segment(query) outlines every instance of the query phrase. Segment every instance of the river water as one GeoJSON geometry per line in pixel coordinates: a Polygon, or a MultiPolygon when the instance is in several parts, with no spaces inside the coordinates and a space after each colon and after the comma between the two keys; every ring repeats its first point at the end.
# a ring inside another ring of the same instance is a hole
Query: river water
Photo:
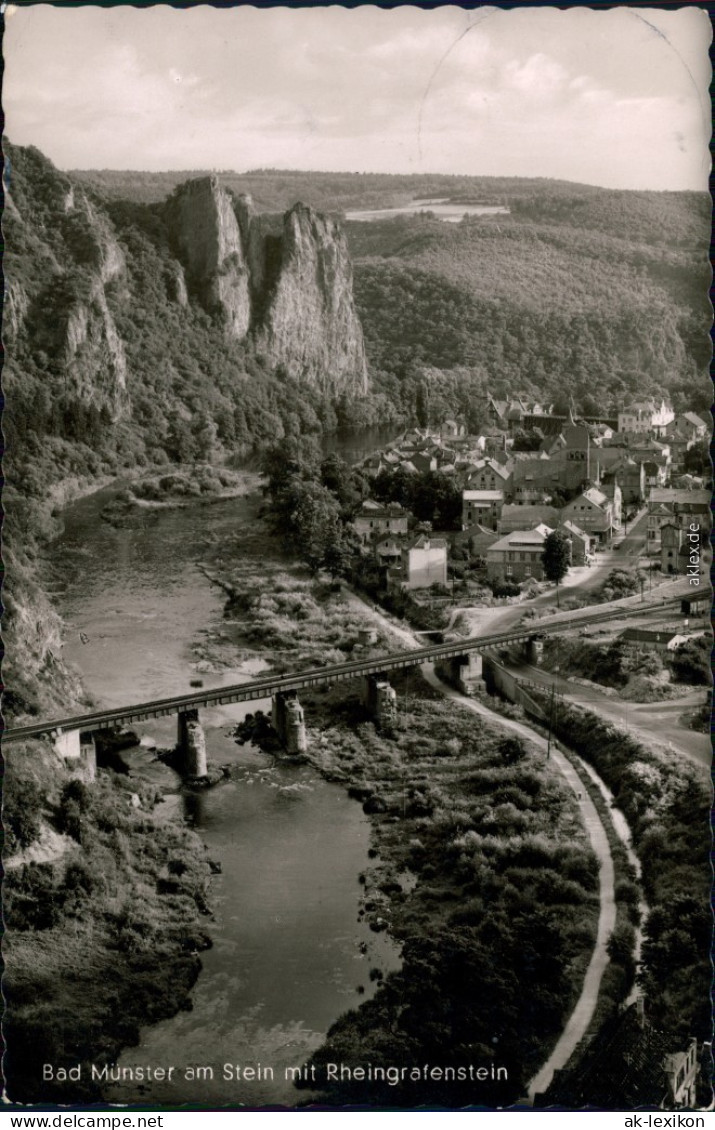
{"type": "MultiPolygon", "coordinates": [[[[164,803],[165,811],[192,822],[223,872],[212,879],[210,900],[216,916],[206,924],[215,945],[202,955],[203,969],[192,994],[192,1009],[143,1031],[139,1046],[123,1052],[118,1066],[175,1067],[170,1081],[115,1084],[104,1096],[114,1102],[196,1103],[203,1106],[293,1104],[303,1097],[285,1077],[287,1068],[300,1066],[322,1042],[329,1024],[375,992],[369,973],[374,966],[385,972],[400,965],[397,950],[385,935],[372,933],[358,918],[361,872],[368,866],[369,824],[360,807],[341,787],[322,780],[311,767],[290,765],[234,742],[230,730],[247,710],[270,709],[269,701],[202,710],[209,760],[232,764],[232,779],[200,795],[181,792],[178,780],[144,748],[130,753],[132,771],[170,784],[173,792],[164,803]],[[262,1080],[237,1082],[235,1067],[262,1066],[262,1080]],[[192,1067],[210,1068],[214,1076],[195,1081],[184,1077],[192,1067]]],[[[198,671],[190,645],[205,633],[220,632],[224,597],[198,569],[208,544],[229,535],[248,504],[242,499],[145,515],[129,528],[116,529],[101,521],[98,514],[117,488],[108,488],[70,506],[64,514],[65,531],[52,547],[52,583],[56,603],[68,626],[64,657],[80,668],[86,688],[101,707],[187,692],[198,671]]],[[[205,686],[217,686],[250,678],[264,664],[255,659],[231,670],[200,673],[205,686]]],[[[166,746],[175,743],[175,719],[160,719],[132,728],[166,746]]]]}
{"type": "Polygon", "coordinates": [[[373,222],[400,215],[415,215],[429,212],[444,222],[459,223],[465,216],[500,215],[508,215],[510,210],[505,205],[476,205],[445,200],[414,201],[410,204],[399,207],[347,212],[345,220],[359,222],[373,222]]]}

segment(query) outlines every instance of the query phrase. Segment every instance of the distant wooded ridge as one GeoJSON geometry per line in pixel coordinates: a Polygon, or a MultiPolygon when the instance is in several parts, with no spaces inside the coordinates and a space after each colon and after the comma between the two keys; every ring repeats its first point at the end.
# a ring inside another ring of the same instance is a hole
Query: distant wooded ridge
{"type": "Polygon", "coordinates": [[[586,201],[595,195],[604,195],[614,200],[636,197],[655,201],[669,198],[701,200],[707,207],[709,199],[706,193],[616,190],[550,178],[488,177],[436,173],[400,174],[264,169],[245,171],[202,169],[153,172],[138,170],[69,170],[68,175],[89,183],[106,194],[140,202],[156,202],[168,196],[177,185],[189,179],[216,174],[225,186],[237,192],[251,194],[259,208],[284,210],[300,199],[322,209],[350,209],[403,205],[418,197],[437,194],[449,195],[451,202],[481,203],[486,199],[511,204],[519,200],[528,201],[534,194],[552,201],[570,199],[586,201]]]}

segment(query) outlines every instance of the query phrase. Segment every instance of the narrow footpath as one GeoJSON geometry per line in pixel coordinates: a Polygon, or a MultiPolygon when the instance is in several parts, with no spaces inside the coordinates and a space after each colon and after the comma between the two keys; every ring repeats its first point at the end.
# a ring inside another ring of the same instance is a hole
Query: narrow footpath
{"type": "MultiPolygon", "coordinates": [[[[616,916],[614,866],[606,830],[595,807],[577,773],[567,758],[552,746],[550,760],[577,797],[582,818],[599,865],[599,913],[596,941],[584,979],[581,994],[567,1023],[547,1060],[528,1085],[526,1102],[533,1103],[535,1095],[546,1090],[556,1070],[564,1067],[588,1029],[595,1010],[602,978],[608,962],[607,944],[615,925],[616,916]]],[[[522,722],[506,718],[444,683],[437,675],[432,664],[426,664],[421,667],[426,680],[439,692],[469,710],[488,719],[490,723],[514,732],[546,753],[547,740],[522,722]]],[[[365,613],[409,647],[421,646],[412,633],[353,592],[350,597],[351,604],[365,613]]]]}
{"type": "MultiPolygon", "coordinates": [[[[577,797],[582,819],[588,833],[592,848],[599,862],[599,914],[596,941],[585,976],[580,996],[569,1019],[547,1061],[529,1083],[527,1090],[528,1102],[533,1102],[534,1096],[546,1090],[556,1070],[564,1067],[588,1029],[595,1010],[602,977],[609,961],[607,944],[615,925],[616,916],[614,867],[607,834],[597,810],[576,771],[566,757],[551,745],[550,760],[577,797]]],[[[429,664],[422,668],[428,682],[442,693],[462,706],[519,735],[546,753],[548,741],[524,723],[508,719],[443,683],[429,664]]]]}

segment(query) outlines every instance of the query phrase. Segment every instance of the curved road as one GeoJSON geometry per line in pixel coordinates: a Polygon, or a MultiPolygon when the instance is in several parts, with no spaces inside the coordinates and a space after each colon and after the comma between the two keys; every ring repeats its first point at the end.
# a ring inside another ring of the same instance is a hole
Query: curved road
{"type": "MultiPolygon", "coordinates": [[[[546,1090],[556,1070],[564,1067],[586,1033],[594,1013],[602,978],[608,962],[607,944],[615,925],[616,916],[614,866],[607,834],[596,808],[573,766],[552,744],[550,759],[577,798],[582,819],[599,864],[599,912],[596,941],[584,978],[581,994],[556,1044],[545,1063],[529,1083],[527,1102],[532,1103],[536,1094],[546,1090]]],[[[442,694],[469,710],[488,719],[492,723],[519,735],[546,753],[547,740],[524,723],[507,718],[442,682],[430,662],[421,667],[426,680],[442,694]]],[[[351,601],[411,648],[420,646],[410,632],[397,624],[353,593],[351,601]]]]}
{"type": "MultiPolygon", "coordinates": [[[[528,1084],[528,1101],[533,1102],[535,1094],[546,1091],[556,1069],[564,1067],[586,1032],[593,1016],[603,975],[608,962],[607,944],[616,923],[614,866],[607,834],[597,810],[576,771],[566,757],[551,745],[550,759],[578,799],[582,819],[588,833],[592,848],[599,862],[599,912],[596,941],[584,978],[581,994],[556,1044],[544,1065],[528,1084]]],[[[443,683],[433,671],[423,669],[427,682],[464,707],[517,734],[546,753],[548,741],[525,724],[495,713],[481,703],[471,699],[443,683]]]]}

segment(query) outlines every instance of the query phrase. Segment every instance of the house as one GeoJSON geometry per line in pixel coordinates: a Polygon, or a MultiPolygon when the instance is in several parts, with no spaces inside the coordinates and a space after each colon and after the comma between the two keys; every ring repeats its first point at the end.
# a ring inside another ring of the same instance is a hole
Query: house
{"type": "Polygon", "coordinates": [[[442,438],[456,438],[464,436],[466,430],[464,425],[458,423],[452,419],[448,419],[443,422],[439,429],[439,433],[442,438]]]}
{"type": "Polygon", "coordinates": [[[589,487],[578,496],[563,507],[561,514],[564,521],[571,520],[581,529],[600,542],[609,541],[614,527],[613,504],[602,491],[595,487],[589,487]]]}
{"type": "Polygon", "coordinates": [[[647,524],[647,552],[658,552],[661,547],[661,531],[666,525],[675,524],[673,511],[670,506],[663,503],[655,504],[649,501],[647,524]]]}
{"type": "Polygon", "coordinates": [[[536,458],[530,457],[516,460],[512,474],[511,498],[515,505],[530,505],[548,502],[554,490],[560,486],[559,467],[546,456],[546,454],[536,458]]]}
{"type": "Polygon", "coordinates": [[[621,633],[618,639],[627,645],[636,649],[644,648],[661,651],[675,651],[680,644],[693,637],[693,633],[685,634],[671,630],[643,628],[628,628],[621,633]]]}
{"type": "Polygon", "coordinates": [[[541,581],[544,576],[542,557],[546,537],[553,531],[547,526],[542,524],[530,530],[516,530],[502,537],[487,550],[486,556],[488,576],[493,580],[506,580],[521,581],[532,577],[541,581]]]}
{"type": "Polygon", "coordinates": [[[484,459],[473,465],[469,473],[466,485],[471,490],[500,490],[506,493],[511,488],[512,472],[512,467],[510,463],[502,464],[493,459],[484,459]]]}
{"type": "Polygon", "coordinates": [[[428,588],[435,584],[446,586],[447,580],[447,543],[445,539],[432,537],[423,534],[406,547],[401,564],[388,572],[388,585],[410,590],[428,588]]]}
{"type": "Polygon", "coordinates": [[[353,520],[353,526],[362,543],[366,544],[379,534],[387,533],[398,534],[407,534],[408,527],[409,512],[398,503],[379,503],[373,500],[365,500],[353,520]]]}
{"type": "Polygon", "coordinates": [[[628,456],[622,454],[613,462],[609,468],[601,473],[599,485],[604,492],[608,495],[606,487],[611,481],[617,481],[621,490],[622,502],[625,506],[634,505],[639,506],[645,498],[646,490],[646,480],[644,464],[628,456]]]}
{"type": "Polygon", "coordinates": [[[694,413],[688,412],[677,415],[665,430],[666,438],[678,441],[685,442],[688,447],[710,435],[710,424],[694,413]]]}
{"type": "Polygon", "coordinates": [[[557,532],[563,533],[569,541],[571,546],[571,563],[575,566],[582,566],[586,564],[591,554],[591,537],[570,520],[557,525],[557,532]]]}
{"type": "Polygon", "coordinates": [[[695,414],[689,412],[679,415],[666,431],[665,436],[671,448],[673,462],[679,465],[683,463],[687,451],[696,444],[709,438],[711,429],[710,424],[695,414]]]}
{"type": "Polygon", "coordinates": [[[673,574],[679,572],[679,555],[686,533],[684,529],[671,520],[667,520],[660,528],[661,554],[661,570],[663,574],[673,574]]]}
{"type": "Polygon", "coordinates": [[[411,462],[419,473],[436,470],[438,465],[437,453],[433,447],[422,451],[413,451],[410,457],[411,462]]]}
{"type": "Polygon", "coordinates": [[[504,504],[504,490],[463,490],[462,495],[462,530],[477,523],[496,531],[498,520],[504,504]]]}
{"type": "Polygon", "coordinates": [[[455,536],[455,545],[467,545],[470,553],[471,557],[486,559],[487,550],[499,539],[499,533],[477,524],[464,529],[462,533],[455,536]]]}
{"type": "Polygon", "coordinates": [[[557,527],[561,519],[559,510],[549,505],[529,505],[521,506],[513,504],[506,504],[502,509],[497,528],[500,534],[507,534],[515,530],[533,528],[542,524],[547,525],[552,529],[557,527]]]}
{"type": "Polygon", "coordinates": [[[692,521],[704,528],[709,528],[711,491],[702,489],[691,490],[671,488],[653,488],[650,492],[648,506],[648,519],[647,542],[649,551],[661,551],[661,528],[671,522],[682,527],[689,527],[692,521]]]}
{"type": "Polygon", "coordinates": [[[711,554],[708,525],[694,522],[701,527],[697,531],[690,530],[690,524],[680,525],[672,519],[665,522],[660,528],[660,544],[661,570],[663,574],[675,574],[683,577],[698,576],[708,578],[711,554]]]}
{"type": "Polygon", "coordinates": [[[491,423],[500,427],[506,423],[506,416],[509,406],[508,402],[496,400],[490,395],[487,402],[487,412],[491,423]]]}
{"type": "Polygon", "coordinates": [[[386,537],[377,541],[374,547],[375,558],[378,565],[382,568],[394,568],[402,563],[404,552],[404,544],[402,539],[395,537],[386,537]]]}
{"type": "Polygon", "coordinates": [[[594,443],[588,427],[574,423],[564,427],[556,438],[546,442],[546,449],[549,457],[560,462],[579,462],[585,465],[587,477],[590,473],[588,467],[591,451],[594,443]]]}
{"type": "Polygon", "coordinates": [[[658,405],[655,400],[650,399],[635,403],[622,409],[618,414],[618,431],[639,434],[661,434],[674,419],[674,413],[671,407],[663,400],[658,405]]]}

